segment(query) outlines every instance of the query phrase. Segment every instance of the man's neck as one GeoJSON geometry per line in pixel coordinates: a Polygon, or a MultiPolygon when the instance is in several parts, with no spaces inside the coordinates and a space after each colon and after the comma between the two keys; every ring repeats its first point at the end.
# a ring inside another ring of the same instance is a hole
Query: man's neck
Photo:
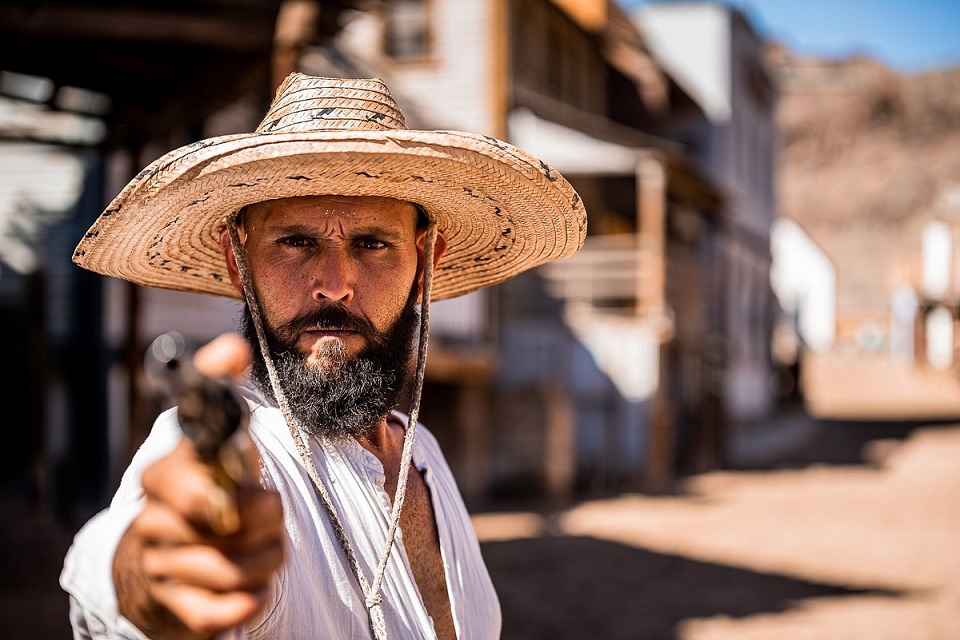
{"type": "Polygon", "coordinates": [[[360,435],[355,438],[360,445],[379,459],[385,470],[398,466],[403,446],[404,427],[389,414],[379,420],[376,425],[364,434],[360,435]]]}

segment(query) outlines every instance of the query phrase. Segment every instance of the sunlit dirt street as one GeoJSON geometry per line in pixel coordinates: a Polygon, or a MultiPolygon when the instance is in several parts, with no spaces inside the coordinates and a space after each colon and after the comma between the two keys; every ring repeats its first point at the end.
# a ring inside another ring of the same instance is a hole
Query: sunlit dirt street
{"type": "Polygon", "coordinates": [[[553,513],[520,512],[480,514],[475,520],[504,608],[504,638],[590,638],[716,640],[774,639],[779,640],[955,640],[960,632],[960,426],[811,422],[807,444],[779,470],[713,472],[688,479],[675,496],[653,497],[636,494],[587,502],[553,513]]]}
{"type": "MultiPolygon", "coordinates": [[[[671,640],[956,640],[960,631],[960,424],[922,426],[900,423],[810,423],[798,432],[806,441],[775,470],[712,472],[686,480],[675,495],[657,497],[634,494],[581,503],[560,511],[492,512],[479,513],[474,519],[504,608],[504,639],[587,639],[599,638],[671,640]]],[[[55,584],[67,538],[20,510],[5,508],[5,569],[0,586],[0,618],[4,619],[5,638],[69,638],[65,596],[55,584]]]]}

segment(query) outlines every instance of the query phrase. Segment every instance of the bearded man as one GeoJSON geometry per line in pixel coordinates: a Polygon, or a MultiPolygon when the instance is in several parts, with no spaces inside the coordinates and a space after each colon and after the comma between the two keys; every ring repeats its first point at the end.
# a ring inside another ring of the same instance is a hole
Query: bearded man
{"type": "MultiPolygon", "coordinates": [[[[293,73],[280,88],[265,119],[254,133],[213,138],[173,151],[146,168],[123,191],[87,233],[73,259],[82,266],[144,285],[241,297],[247,302],[243,332],[253,354],[249,383],[240,390],[248,407],[259,482],[235,493],[237,523],[226,530],[216,526],[221,489],[189,440],[182,438],[175,411],[163,413],[132,462],[110,507],[84,526],[67,557],[61,583],[71,596],[71,617],[77,638],[209,638],[217,635],[280,638],[497,638],[500,630],[499,606],[465,507],[435,439],[416,423],[427,343],[430,300],[459,296],[579,249],[585,236],[586,215],[572,187],[546,164],[499,140],[468,133],[408,130],[388,90],[380,81],[315,78],[293,73]],[[413,377],[409,416],[395,411],[413,377]]],[[[218,373],[239,355],[228,346],[208,357],[207,372],[218,373]]]]}

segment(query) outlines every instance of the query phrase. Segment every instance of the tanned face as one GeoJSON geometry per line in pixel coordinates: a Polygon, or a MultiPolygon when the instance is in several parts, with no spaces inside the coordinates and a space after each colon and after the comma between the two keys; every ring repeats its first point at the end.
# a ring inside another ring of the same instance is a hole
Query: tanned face
{"type": "MultiPolygon", "coordinates": [[[[382,331],[394,322],[407,302],[423,254],[417,242],[416,209],[409,203],[381,198],[310,197],[270,201],[249,207],[244,220],[248,264],[256,283],[267,324],[272,327],[280,327],[322,306],[337,305],[366,319],[375,330],[382,331]]],[[[303,330],[296,338],[297,346],[311,364],[317,364],[322,345],[341,342],[349,355],[355,355],[367,342],[358,332],[329,326],[303,330]]]]}
{"type": "MultiPolygon", "coordinates": [[[[412,204],[390,199],[322,196],[271,201],[248,207],[241,223],[249,267],[267,327],[266,333],[287,397],[305,429],[325,435],[358,435],[395,405],[408,363],[417,316],[414,305],[422,275],[424,231],[417,228],[417,210],[412,204]]],[[[255,377],[266,383],[265,367],[254,367],[255,377]]],[[[229,241],[223,243],[229,266],[233,267],[229,241]]],[[[230,270],[235,286],[240,285],[235,267],[230,270]]],[[[248,339],[255,336],[247,321],[248,339]]],[[[436,247],[442,253],[442,239],[436,247]]]]}

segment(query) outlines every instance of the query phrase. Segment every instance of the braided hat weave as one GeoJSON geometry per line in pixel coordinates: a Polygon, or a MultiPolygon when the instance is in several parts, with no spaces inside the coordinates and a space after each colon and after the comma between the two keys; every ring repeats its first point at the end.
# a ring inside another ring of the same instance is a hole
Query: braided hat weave
{"type": "Polygon", "coordinates": [[[267,115],[253,133],[214,137],[181,147],[156,160],[137,175],[97,219],[78,246],[72,259],[80,266],[142,285],[235,297],[219,242],[224,220],[249,204],[280,198],[311,195],[380,196],[418,203],[436,222],[448,245],[435,274],[432,299],[449,298],[500,282],[524,270],[574,253],[584,243],[587,216],[576,192],[562,176],[537,158],[494,138],[466,132],[409,130],[387,87],[378,79],[319,78],[293,73],[281,85],[267,115]]]}

